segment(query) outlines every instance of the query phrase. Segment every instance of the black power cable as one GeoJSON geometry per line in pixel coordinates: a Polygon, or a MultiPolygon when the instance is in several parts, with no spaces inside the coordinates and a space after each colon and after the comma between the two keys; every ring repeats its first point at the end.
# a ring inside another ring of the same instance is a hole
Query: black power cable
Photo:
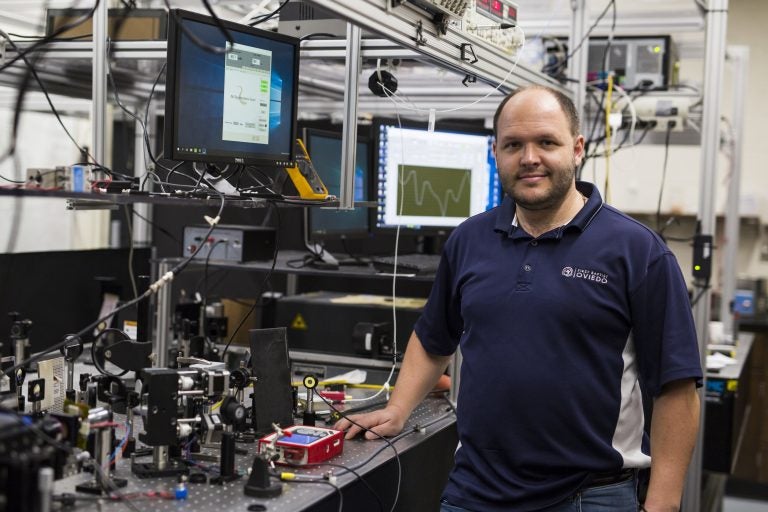
{"type": "MultiPolygon", "coordinates": [[[[181,29],[184,35],[190,39],[194,44],[205,51],[215,54],[224,54],[228,51],[227,47],[219,47],[211,45],[202,40],[184,25],[178,14],[177,10],[172,8],[168,0],[163,0],[169,12],[175,19],[177,24],[181,29]]],[[[228,43],[232,44],[234,41],[229,33],[221,23],[221,20],[212,11],[208,11],[212,13],[215,23],[224,36],[228,43]]],[[[206,8],[211,8],[207,4],[206,8]]],[[[208,3],[203,0],[204,4],[208,3]]]]}
{"type": "Polygon", "coordinates": [[[208,0],[201,0],[206,9],[213,19],[215,23],[223,35],[230,45],[234,44],[234,40],[228,30],[224,26],[220,19],[213,10],[208,0]]]}
{"type": "Polygon", "coordinates": [[[566,56],[560,65],[560,69],[556,70],[559,74],[567,64],[568,60],[569,61],[588,39],[591,34],[605,15],[607,14],[608,10],[611,6],[615,4],[615,0],[609,0],[608,3],[600,14],[587,31],[586,33],[579,42],[566,56]]]}
{"type": "MultiPolygon", "coordinates": [[[[2,375],[10,375],[19,368],[27,366],[40,360],[48,354],[59,350],[69,342],[72,337],[82,338],[104,322],[108,320],[118,313],[127,309],[150,297],[169,282],[176,276],[185,270],[188,265],[197,255],[203,246],[201,244],[193,253],[150,286],[147,290],[136,298],[129,301],[111,311],[74,334],[65,338],[62,342],[55,344],[23,361],[18,362],[13,366],[4,370],[2,375]]],[[[225,196],[218,191],[211,190],[220,196],[221,202],[216,218],[209,221],[210,227],[208,231],[204,236],[205,240],[209,238],[222,214],[225,204],[225,196]]]]}
{"type": "Polygon", "coordinates": [[[5,176],[0,175],[0,179],[15,184],[25,184],[26,182],[27,181],[16,180],[4,177],[5,176]]]}
{"type": "Polygon", "coordinates": [[[149,224],[155,228],[160,232],[181,246],[182,242],[175,236],[166,229],[145,217],[134,210],[133,214],[149,224]]]}
{"type": "Polygon", "coordinates": [[[131,209],[127,204],[123,204],[123,212],[126,220],[127,230],[128,228],[129,245],[128,270],[134,296],[134,297],[138,297],[136,281],[134,273],[133,258],[135,248],[133,232],[133,224],[131,216],[131,209]]]}
{"type": "Polygon", "coordinates": [[[318,32],[319,33],[314,33],[306,34],[300,37],[298,41],[303,41],[311,39],[318,37],[336,37],[335,35],[330,33],[318,32]]]}
{"type": "Polygon", "coordinates": [[[706,292],[710,287],[708,280],[707,282],[702,285],[696,285],[694,286],[699,286],[702,288],[701,289],[697,295],[692,299],[691,304],[692,309],[700,300],[704,295],[706,292]]]}
{"type": "MultiPolygon", "coordinates": [[[[208,336],[208,326],[206,308],[207,308],[208,290],[208,272],[210,259],[216,247],[222,243],[226,243],[225,239],[220,239],[210,246],[209,252],[206,256],[204,266],[204,268],[202,302],[202,317],[203,321],[202,330],[202,335],[207,338],[208,336]]],[[[208,244],[207,240],[201,243],[205,245],[208,244]]]]}
{"type": "MultiPolygon", "coordinates": [[[[384,504],[381,498],[378,494],[368,482],[364,479],[362,475],[352,468],[341,464],[337,464],[326,462],[321,463],[317,463],[320,465],[341,469],[354,475],[358,481],[362,483],[373,496],[376,500],[380,511],[385,512],[384,504]]],[[[295,466],[299,468],[304,466],[295,466]]]]}
{"type": "MultiPolygon", "coordinates": [[[[321,484],[328,485],[334,487],[337,493],[338,497],[338,506],[337,508],[338,512],[342,512],[343,508],[343,494],[340,487],[328,480],[319,478],[317,479],[304,479],[306,480],[297,479],[291,480],[291,483],[306,484],[321,484]]],[[[273,476],[279,476],[278,474],[273,476]]]]}
{"type": "Polygon", "coordinates": [[[27,66],[27,70],[19,84],[14,110],[11,141],[8,149],[4,155],[0,156],[0,163],[15,153],[18,134],[18,130],[24,98],[28,90],[29,81],[31,77],[35,79],[45,94],[47,100],[57,118],[67,134],[79,149],[104,170],[109,173],[109,169],[99,163],[89,154],[82,149],[72,137],[63,124],[51,101],[49,96],[32,63],[26,58],[29,53],[36,52],[35,58],[39,60],[45,52],[45,45],[57,38],[62,33],[78,26],[91,18],[100,4],[100,0],[95,0],[93,7],[82,16],[71,22],[63,25],[47,36],[40,39],[22,51],[12,42],[7,34],[3,33],[17,52],[15,56],[0,66],[0,73],[22,59],[27,66]]]}
{"type": "Polygon", "coordinates": [[[277,15],[287,4],[290,0],[286,0],[276,8],[273,12],[263,15],[259,16],[252,20],[248,24],[252,27],[265,22],[277,15]]]}
{"type": "MultiPolygon", "coordinates": [[[[84,34],[78,36],[59,38],[50,40],[50,42],[71,41],[84,40],[82,39],[92,38],[93,34],[84,34]]],[[[39,36],[25,35],[9,32],[8,31],[8,35],[19,39],[23,39],[40,40],[44,39],[49,36],[39,36]]]]}
{"type": "MultiPolygon", "coordinates": [[[[321,395],[318,395],[328,406],[332,410],[338,415],[346,419],[351,423],[366,432],[371,432],[386,443],[386,444],[372,454],[366,459],[352,466],[341,466],[345,471],[352,472],[366,465],[385,449],[390,448],[394,451],[397,464],[398,464],[398,482],[396,494],[391,510],[394,511],[398,501],[402,476],[399,454],[393,443],[407,436],[419,431],[448,417],[455,415],[455,409],[452,403],[448,400],[449,408],[447,413],[435,418],[424,424],[416,425],[389,439],[363,426],[351,419],[348,415],[349,411],[341,411],[335,407],[331,402],[321,395]]],[[[304,466],[313,466],[334,465],[321,462],[321,463],[308,464],[304,466]]]]}
{"type": "Polygon", "coordinates": [[[17,97],[12,128],[11,140],[8,148],[5,153],[0,159],[0,163],[15,152],[18,135],[18,130],[24,97],[28,87],[29,77],[34,78],[43,93],[52,112],[68,137],[78,149],[82,153],[87,153],[77,142],[64,124],[58,111],[54,105],[51,99],[47,89],[37,73],[33,63],[28,60],[25,53],[19,51],[18,47],[8,34],[0,29],[0,35],[7,40],[12,48],[17,51],[27,68],[27,72],[20,86],[19,93],[17,97]]]}
{"type": "Polygon", "coordinates": [[[256,295],[257,299],[249,310],[243,317],[238,325],[231,335],[221,355],[222,361],[235,337],[244,324],[260,303],[259,299],[263,291],[267,285],[274,271],[277,262],[279,249],[280,216],[277,204],[273,201],[268,201],[269,206],[274,209],[276,216],[275,241],[275,246],[271,266],[259,287],[256,295]]]}
{"type": "Polygon", "coordinates": [[[410,434],[410,430],[405,431],[390,440],[368,428],[361,425],[350,418],[342,411],[338,409],[328,400],[320,394],[318,394],[322,401],[326,403],[330,409],[364,431],[372,433],[387,444],[369,456],[369,458],[351,467],[352,470],[356,470],[368,463],[377,455],[386,448],[390,448],[394,453],[398,471],[397,484],[395,496],[390,512],[394,512],[398,502],[401,488],[402,478],[402,468],[399,453],[394,444],[397,440],[410,434]]]}
{"type": "MultiPolygon", "coordinates": [[[[36,51],[41,47],[54,40],[61,34],[78,26],[92,18],[101,1],[102,0],[95,0],[93,7],[87,12],[77,19],[69,23],[63,25],[48,35],[41,38],[28,48],[20,52],[0,66],[0,73],[1,73],[22,58],[28,54],[36,51]]],[[[68,12],[74,10],[69,8],[68,12]]]]}

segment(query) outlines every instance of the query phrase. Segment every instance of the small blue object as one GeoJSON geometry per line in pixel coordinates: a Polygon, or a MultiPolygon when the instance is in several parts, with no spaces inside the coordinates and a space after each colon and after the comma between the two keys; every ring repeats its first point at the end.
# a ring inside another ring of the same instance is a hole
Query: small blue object
{"type": "Polygon", "coordinates": [[[725,381],[719,380],[707,379],[706,384],[706,391],[712,393],[722,395],[725,391],[725,381]]]}
{"type": "Polygon", "coordinates": [[[72,191],[77,192],[84,192],[86,187],[85,182],[85,167],[81,165],[73,165],[71,168],[71,183],[72,191]]]}
{"type": "Polygon", "coordinates": [[[182,483],[183,484],[178,484],[175,489],[175,499],[178,500],[182,500],[187,499],[188,495],[188,490],[186,485],[182,483]]]}
{"type": "Polygon", "coordinates": [[[753,316],[755,313],[755,308],[754,291],[750,290],[737,289],[735,291],[733,307],[734,312],[742,316],[753,316]]]}

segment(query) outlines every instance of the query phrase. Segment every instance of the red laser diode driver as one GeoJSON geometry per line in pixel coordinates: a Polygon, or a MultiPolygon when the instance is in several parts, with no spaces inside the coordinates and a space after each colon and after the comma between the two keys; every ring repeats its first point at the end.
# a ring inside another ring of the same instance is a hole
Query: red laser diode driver
{"type": "Polygon", "coordinates": [[[308,426],[297,425],[282,429],[282,435],[275,433],[265,436],[259,440],[259,453],[267,453],[272,445],[279,458],[275,462],[279,464],[285,464],[300,465],[323,462],[343,452],[343,432],[331,429],[308,426]]]}

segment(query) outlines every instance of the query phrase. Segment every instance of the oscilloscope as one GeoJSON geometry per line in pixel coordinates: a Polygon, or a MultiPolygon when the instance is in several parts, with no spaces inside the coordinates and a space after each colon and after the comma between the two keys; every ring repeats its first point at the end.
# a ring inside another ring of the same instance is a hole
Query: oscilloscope
{"type": "Polygon", "coordinates": [[[492,151],[492,136],[490,131],[455,130],[443,128],[430,133],[425,127],[400,126],[395,122],[379,122],[376,128],[376,197],[377,203],[376,228],[393,228],[399,225],[410,230],[438,231],[455,227],[467,218],[499,205],[501,201],[501,188],[492,151]]]}

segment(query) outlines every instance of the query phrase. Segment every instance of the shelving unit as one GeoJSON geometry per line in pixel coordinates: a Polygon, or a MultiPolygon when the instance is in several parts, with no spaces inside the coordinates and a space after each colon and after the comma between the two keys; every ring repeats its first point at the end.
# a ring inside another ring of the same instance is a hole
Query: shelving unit
{"type": "MultiPolygon", "coordinates": [[[[344,61],[347,80],[344,85],[331,83],[321,77],[303,77],[300,81],[300,104],[329,107],[328,94],[336,98],[337,106],[344,106],[345,132],[352,133],[355,129],[361,63],[363,59],[393,58],[419,61],[458,73],[455,88],[464,90],[459,81],[461,76],[469,75],[486,84],[496,85],[507,81],[499,90],[503,93],[515,87],[528,84],[545,84],[570,95],[570,91],[560,83],[545,75],[514,63],[512,57],[500,49],[480,39],[469,39],[458,28],[448,25],[446,35],[439,35],[430,15],[410,5],[391,7],[389,0],[310,0],[315,4],[351,22],[350,29],[357,37],[348,35],[347,40],[309,40],[302,43],[302,58],[344,61]],[[385,39],[360,39],[360,32],[362,28],[382,35],[385,39]],[[477,61],[462,57],[462,44],[470,44],[477,61]],[[414,39],[419,25],[424,44],[414,39]]],[[[87,93],[87,81],[91,83],[91,95],[93,99],[92,118],[94,122],[92,154],[98,155],[104,152],[104,122],[107,100],[107,36],[99,37],[101,25],[106,25],[107,8],[105,3],[98,6],[94,15],[94,42],[62,42],[49,44],[39,65],[41,78],[54,84],[55,92],[67,93],[67,89],[81,96],[87,93]],[[79,80],[67,76],[61,63],[68,60],[92,62],[92,74],[81,73],[79,80]]],[[[109,50],[115,64],[125,60],[146,60],[158,62],[165,58],[166,42],[114,42],[109,50]]],[[[136,74],[136,80],[119,84],[121,96],[135,100],[147,98],[152,82],[152,74],[156,75],[160,66],[152,65],[136,74]]],[[[24,63],[20,61],[0,78],[0,84],[11,85],[23,70],[24,63]]],[[[344,209],[352,205],[351,187],[342,186],[339,202],[344,209]]],[[[346,162],[353,145],[344,143],[342,162],[346,162]]],[[[352,182],[350,177],[345,164],[342,168],[342,183],[352,182]]],[[[158,101],[164,96],[164,87],[159,85],[156,92],[158,101]]],[[[22,51],[32,43],[17,43],[22,51]]],[[[433,101],[445,96],[445,91],[439,91],[433,101]]],[[[14,58],[16,53],[9,49],[5,57],[14,58]]],[[[118,79],[120,70],[118,65],[114,71],[118,79]]]]}
{"type": "MultiPolygon", "coordinates": [[[[290,266],[289,262],[300,259],[308,253],[303,251],[289,250],[280,250],[273,273],[287,275],[286,293],[292,295],[296,293],[297,287],[297,281],[300,276],[324,276],[336,279],[356,279],[393,280],[393,274],[378,273],[370,266],[343,266],[336,270],[329,271],[317,269],[310,267],[290,266]]],[[[163,367],[165,355],[170,344],[169,336],[170,330],[169,320],[172,316],[172,304],[171,293],[167,286],[158,293],[156,304],[155,343],[154,351],[159,357],[158,365],[163,367]]],[[[240,263],[221,261],[212,261],[208,263],[211,268],[231,270],[239,272],[252,272],[265,273],[270,272],[272,260],[240,263]]],[[[183,259],[181,258],[165,258],[155,261],[156,275],[160,276],[169,271],[183,259]]],[[[431,275],[419,275],[399,274],[397,279],[424,283],[428,286],[435,277],[431,275]]],[[[189,265],[203,265],[205,260],[197,259],[192,261],[189,265]]]]}

